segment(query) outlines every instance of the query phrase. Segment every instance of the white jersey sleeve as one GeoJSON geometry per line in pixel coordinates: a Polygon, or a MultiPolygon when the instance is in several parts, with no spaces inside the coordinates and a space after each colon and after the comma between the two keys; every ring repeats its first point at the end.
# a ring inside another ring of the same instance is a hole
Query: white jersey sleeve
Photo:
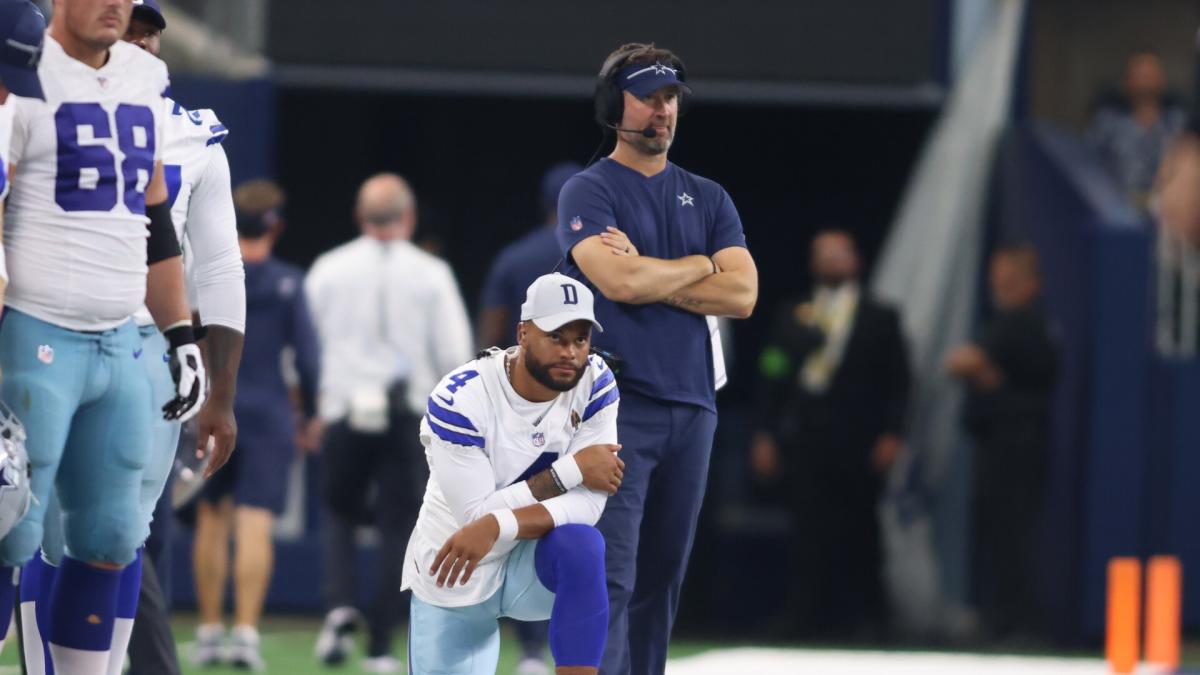
{"type": "Polygon", "coordinates": [[[245,330],[246,301],[244,268],[237,236],[236,221],[232,199],[229,164],[223,149],[219,144],[208,147],[209,161],[192,192],[185,235],[190,255],[185,259],[189,280],[194,291],[202,324],[224,326],[240,332],[245,330]]]}
{"type": "Polygon", "coordinates": [[[0,201],[8,194],[9,186],[9,173],[8,169],[11,162],[11,142],[14,122],[15,96],[10,93],[8,102],[0,106],[0,201]]]}

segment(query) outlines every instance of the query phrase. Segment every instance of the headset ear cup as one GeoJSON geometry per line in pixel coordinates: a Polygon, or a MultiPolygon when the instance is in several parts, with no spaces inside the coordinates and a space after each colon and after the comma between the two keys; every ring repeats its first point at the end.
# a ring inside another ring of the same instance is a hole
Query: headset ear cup
{"type": "Polygon", "coordinates": [[[609,110],[609,84],[605,77],[599,77],[596,82],[593,96],[594,110],[594,119],[598,125],[603,127],[608,124],[609,110]]]}
{"type": "Polygon", "coordinates": [[[608,103],[607,107],[608,115],[608,124],[620,126],[623,116],[624,103],[623,92],[613,83],[609,81],[608,88],[608,103]]]}

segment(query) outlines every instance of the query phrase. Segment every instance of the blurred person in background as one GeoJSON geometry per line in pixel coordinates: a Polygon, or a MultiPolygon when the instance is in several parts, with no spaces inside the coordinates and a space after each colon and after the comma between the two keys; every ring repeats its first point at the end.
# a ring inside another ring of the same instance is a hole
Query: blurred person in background
{"type": "Polygon", "coordinates": [[[1051,426],[1051,408],[1059,351],[1041,301],[1041,281],[1037,252],[1027,243],[1001,247],[990,259],[989,280],[994,313],[977,342],[957,347],[946,356],[945,368],[968,387],[966,427],[976,446],[973,507],[975,586],[984,629],[991,638],[1035,638],[1040,629],[1037,598],[1032,577],[1035,525],[1040,509],[1047,466],[1051,426]]]}
{"type": "Polygon", "coordinates": [[[707,480],[717,419],[715,393],[717,378],[708,316],[749,317],[758,298],[758,274],[731,196],[717,182],[692,174],[667,160],[677,133],[681,101],[690,94],[685,66],[673,52],[649,44],[629,43],[606,56],[595,85],[595,120],[604,130],[604,143],[616,139],[612,152],[569,180],[560,194],[557,233],[569,277],[584,278],[596,289],[596,315],[609,330],[595,338],[595,344],[625,360],[618,375],[622,392],[619,430],[627,469],[622,489],[610,499],[597,527],[605,537],[610,607],[609,633],[601,671],[607,675],[662,673],[707,480]]]}
{"type": "MultiPolygon", "coordinates": [[[[519,239],[503,248],[494,260],[484,285],[477,331],[477,343],[480,349],[515,343],[521,305],[525,299],[526,291],[536,278],[553,270],[563,258],[554,232],[558,221],[557,206],[559,192],[568,179],[584,168],[576,162],[566,161],[554,165],[543,175],[540,188],[540,207],[544,215],[542,224],[519,239]]],[[[515,672],[519,675],[536,675],[550,672],[544,661],[548,622],[515,622],[522,649],[522,658],[515,672]]]]}
{"type": "Polygon", "coordinates": [[[362,235],[318,257],[305,283],[322,347],[320,417],[327,424],[322,452],[322,487],[325,509],[322,532],[325,596],[328,612],[315,648],[316,656],[327,665],[344,662],[352,645],[350,634],[359,622],[355,528],[360,525],[375,524],[380,534],[377,581],[368,618],[369,640],[363,669],[369,672],[401,672],[402,665],[391,654],[391,634],[404,612],[400,584],[405,544],[414,524],[429,473],[417,433],[427,396],[442,375],[470,359],[473,345],[469,322],[452,270],[447,263],[411,243],[417,223],[416,199],[408,183],[397,174],[381,173],[367,179],[359,190],[354,214],[362,235]]]}
{"type": "Polygon", "coordinates": [[[540,205],[543,215],[542,223],[519,239],[504,247],[495,258],[484,285],[477,331],[477,343],[480,348],[514,343],[519,316],[519,310],[527,289],[534,279],[553,270],[563,258],[556,239],[555,228],[558,222],[557,206],[559,192],[568,179],[582,170],[583,166],[575,162],[565,161],[550,167],[542,177],[540,189],[540,205]]]}
{"type": "Polygon", "coordinates": [[[1119,95],[1101,102],[1094,112],[1086,133],[1087,142],[1099,152],[1105,164],[1131,201],[1141,209],[1147,208],[1148,200],[1160,163],[1171,141],[1184,130],[1187,116],[1185,109],[1167,92],[1167,77],[1160,58],[1152,52],[1144,51],[1130,55],[1119,95]]]}
{"type": "Polygon", "coordinates": [[[814,289],[809,299],[781,307],[760,362],[759,417],[751,451],[752,469],[761,480],[783,480],[793,516],[789,568],[792,629],[804,635],[876,637],[884,625],[885,607],[882,580],[882,554],[878,507],[888,469],[902,449],[905,417],[911,386],[907,347],[896,310],[872,298],[860,283],[861,263],[854,238],[842,230],[825,230],[814,238],[810,255],[814,289]]]}
{"type": "Polygon", "coordinates": [[[197,505],[193,553],[194,574],[200,619],[197,631],[193,662],[208,666],[226,660],[238,667],[261,671],[265,666],[259,651],[258,627],[274,564],[272,526],[285,506],[289,467],[295,455],[295,419],[283,373],[282,353],[289,347],[294,351],[303,407],[302,438],[309,439],[317,432],[316,397],[319,363],[315,331],[303,291],[303,271],[274,258],[270,252],[284,229],[282,210],[286,199],[282,190],[272,181],[261,179],[245,182],[233,191],[238,238],[245,267],[246,309],[246,335],[234,409],[240,426],[236,450],[227,466],[206,483],[197,505]],[[229,540],[235,540],[234,571],[234,621],[229,647],[223,646],[222,608],[229,568],[229,540]]]}

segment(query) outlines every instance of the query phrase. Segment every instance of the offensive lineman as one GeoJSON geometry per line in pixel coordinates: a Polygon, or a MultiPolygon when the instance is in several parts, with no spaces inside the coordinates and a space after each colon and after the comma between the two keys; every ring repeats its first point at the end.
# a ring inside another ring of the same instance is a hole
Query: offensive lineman
{"type": "Polygon", "coordinates": [[[45,613],[53,631],[50,650],[61,675],[107,673],[122,568],[133,560],[148,530],[139,505],[142,470],[149,455],[152,394],[141,359],[145,350],[130,316],[145,302],[170,346],[166,354],[177,393],[161,410],[166,419],[186,419],[197,413],[205,400],[204,368],[192,332],[177,235],[172,225],[162,162],[162,94],[169,83],[163,62],[119,40],[129,22],[130,0],[57,0],[39,71],[47,100],[19,99],[15,113],[11,161],[15,166],[6,242],[12,274],[6,319],[0,334],[0,362],[6,374],[0,392],[26,415],[36,503],[28,515],[0,544],[0,563],[11,566],[27,563],[42,541],[42,523],[53,482],[62,507],[66,550],[45,613]]]}
{"type": "MultiPolygon", "coordinates": [[[[9,191],[8,161],[15,95],[37,98],[44,97],[37,73],[37,66],[42,54],[45,29],[45,19],[39,10],[27,0],[0,0],[0,41],[4,46],[0,51],[0,204],[9,191]]],[[[0,604],[0,652],[4,646],[12,615],[6,605],[0,604]]],[[[0,245],[0,312],[2,308],[8,277],[4,247],[0,245]]],[[[0,423],[11,435],[20,422],[10,411],[0,412],[0,423]]],[[[4,577],[0,573],[0,603],[6,600],[11,604],[13,591],[9,581],[13,577],[4,577]]],[[[4,213],[0,209],[0,233],[3,233],[4,213]]],[[[17,521],[24,516],[24,511],[14,515],[17,521]]],[[[12,526],[5,528],[6,535],[12,526]]]]}
{"type": "MultiPolygon", "coordinates": [[[[189,287],[196,299],[205,334],[206,360],[212,378],[210,395],[199,415],[199,449],[204,449],[211,434],[216,440],[208,471],[210,475],[227,460],[237,434],[232,408],[245,321],[244,275],[237,239],[231,193],[229,167],[221,143],[229,133],[211,110],[188,111],[166,96],[162,100],[164,176],[176,235],[186,251],[189,287]]],[[[21,606],[27,670],[33,675],[49,675],[55,671],[42,642],[47,638],[44,618],[39,626],[37,604],[47,602],[62,552],[61,519],[47,519],[42,553],[22,569],[21,606]]],[[[151,447],[143,474],[140,501],[143,520],[149,525],[174,460],[181,423],[160,418],[154,420],[151,447]]],[[[134,560],[122,571],[110,669],[118,674],[133,632],[143,574],[143,552],[140,547],[134,560]]],[[[173,383],[164,364],[168,346],[145,306],[134,315],[144,347],[142,362],[151,386],[153,400],[169,398],[173,383]]],[[[134,7],[123,39],[157,57],[165,20],[155,0],[143,0],[134,7]]],[[[165,612],[160,612],[138,632],[152,631],[160,636],[158,643],[174,646],[165,612]]],[[[178,671],[173,654],[157,654],[164,662],[153,665],[152,672],[178,671]]],[[[164,606],[157,577],[148,584],[159,593],[149,599],[151,608],[164,606]]],[[[155,523],[161,531],[171,520],[167,517],[155,523]]],[[[158,531],[152,539],[161,540],[166,534],[158,531]]]]}
{"type": "Polygon", "coordinates": [[[479,675],[495,672],[499,650],[498,617],[506,616],[525,621],[550,619],[550,644],[560,675],[597,673],[607,631],[608,602],[605,588],[604,541],[594,526],[608,497],[621,485],[623,462],[616,457],[618,391],[613,373],[601,358],[589,355],[592,328],[603,330],[594,318],[592,293],[581,283],[559,274],[540,276],[528,289],[518,330],[518,346],[504,351],[494,348],[445,377],[430,396],[420,431],[431,473],[424,501],[405,556],[403,588],[413,590],[409,640],[409,675],[444,674],[479,675]]]}

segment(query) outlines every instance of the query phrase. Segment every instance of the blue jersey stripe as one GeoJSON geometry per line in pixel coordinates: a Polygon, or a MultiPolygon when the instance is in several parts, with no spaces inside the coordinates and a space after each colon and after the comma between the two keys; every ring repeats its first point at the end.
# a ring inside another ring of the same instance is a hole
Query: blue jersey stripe
{"type": "Polygon", "coordinates": [[[460,433],[441,426],[434,421],[428,414],[426,418],[430,428],[438,437],[447,442],[464,446],[473,446],[481,448],[485,448],[485,443],[483,437],[469,435],[460,433]]]}
{"type": "Polygon", "coordinates": [[[589,403],[585,410],[583,417],[583,421],[587,421],[601,410],[619,400],[619,392],[617,387],[613,387],[601,397],[589,403]]]}
{"type": "Polygon", "coordinates": [[[611,370],[606,369],[599,379],[597,379],[592,388],[589,398],[594,398],[600,391],[614,380],[614,376],[611,370]]]}
{"type": "Polygon", "coordinates": [[[438,405],[432,397],[428,401],[428,412],[435,418],[445,423],[474,431],[478,433],[478,430],[466,416],[438,405]]]}

